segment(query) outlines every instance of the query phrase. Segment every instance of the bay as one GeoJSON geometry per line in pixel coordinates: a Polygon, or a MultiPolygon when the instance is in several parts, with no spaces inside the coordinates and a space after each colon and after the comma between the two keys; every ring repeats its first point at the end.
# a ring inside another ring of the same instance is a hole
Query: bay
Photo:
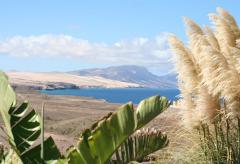
{"type": "Polygon", "coordinates": [[[42,90],[41,92],[46,94],[55,95],[70,95],[77,96],[92,97],[98,99],[103,99],[111,103],[125,103],[130,101],[134,103],[134,104],[138,104],[141,100],[146,98],[152,96],[158,95],[167,97],[169,100],[174,101],[178,99],[179,91],[178,89],[162,89],[142,88],[110,88],[112,89],[106,88],[84,88],[82,89],[66,89],[46,90],[42,90]]]}

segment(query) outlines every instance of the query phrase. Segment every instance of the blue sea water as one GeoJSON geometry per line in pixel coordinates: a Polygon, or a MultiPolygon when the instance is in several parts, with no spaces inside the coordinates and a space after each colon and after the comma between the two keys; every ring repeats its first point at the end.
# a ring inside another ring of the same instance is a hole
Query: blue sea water
{"type": "Polygon", "coordinates": [[[98,99],[104,99],[109,102],[114,103],[125,103],[130,101],[134,103],[134,104],[138,104],[141,100],[146,98],[152,96],[158,95],[167,97],[170,100],[177,100],[178,98],[179,93],[180,93],[178,89],[160,89],[140,88],[131,88],[117,89],[97,88],[85,88],[83,89],[75,89],[47,90],[42,90],[41,92],[46,94],[55,95],[70,95],[77,96],[92,97],[98,99]]]}

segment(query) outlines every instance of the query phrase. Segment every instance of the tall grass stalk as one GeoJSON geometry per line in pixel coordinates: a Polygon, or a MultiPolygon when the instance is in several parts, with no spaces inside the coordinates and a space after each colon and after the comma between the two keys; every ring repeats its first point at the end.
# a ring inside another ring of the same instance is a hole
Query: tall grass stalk
{"type": "Polygon", "coordinates": [[[44,155],[44,112],[45,104],[43,101],[42,105],[41,114],[42,115],[41,120],[41,156],[42,164],[44,164],[44,158],[45,160],[44,155]]]}
{"type": "Polygon", "coordinates": [[[202,124],[200,128],[198,129],[200,134],[201,146],[202,150],[204,153],[206,160],[211,161],[211,163],[215,163],[219,164],[224,163],[240,163],[240,119],[232,116],[229,116],[229,113],[220,113],[215,119],[213,124],[202,124]]]}

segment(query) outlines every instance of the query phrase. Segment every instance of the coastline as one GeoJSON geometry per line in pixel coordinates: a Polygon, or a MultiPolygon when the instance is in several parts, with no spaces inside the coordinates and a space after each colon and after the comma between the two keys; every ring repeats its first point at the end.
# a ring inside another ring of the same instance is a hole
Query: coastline
{"type": "Polygon", "coordinates": [[[92,87],[111,88],[120,88],[137,87],[141,87],[141,85],[133,83],[124,82],[115,80],[108,79],[96,76],[82,76],[64,73],[57,73],[51,72],[47,73],[35,72],[7,72],[11,85],[15,87],[20,87],[28,89],[33,89],[37,90],[46,89],[54,89],[75,88],[88,88],[92,87]]]}

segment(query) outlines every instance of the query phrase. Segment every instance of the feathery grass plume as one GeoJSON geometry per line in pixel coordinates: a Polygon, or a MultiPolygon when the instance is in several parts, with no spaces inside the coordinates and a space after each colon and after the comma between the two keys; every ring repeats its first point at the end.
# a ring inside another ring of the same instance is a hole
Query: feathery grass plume
{"type": "Polygon", "coordinates": [[[217,38],[215,36],[215,35],[212,30],[211,30],[209,26],[205,26],[205,29],[206,37],[208,41],[211,45],[211,46],[217,50],[221,51],[220,50],[220,48],[217,38]]]}
{"type": "Polygon", "coordinates": [[[187,26],[187,34],[189,38],[190,42],[191,49],[193,50],[193,54],[200,67],[201,71],[202,79],[202,84],[206,86],[210,94],[214,96],[223,96],[228,105],[230,109],[240,113],[240,108],[239,110],[240,104],[240,79],[238,74],[236,70],[229,67],[228,63],[222,53],[214,49],[207,40],[200,27],[196,23],[189,19],[185,18],[185,22],[187,26]]]}
{"type": "Polygon", "coordinates": [[[181,96],[183,97],[180,106],[181,104],[181,108],[182,112],[181,110],[182,114],[181,112],[182,118],[183,120],[182,121],[183,125],[188,129],[192,129],[198,127],[200,122],[200,118],[194,116],[195,112],[194,111],[196,107],[196,106],[195,102],[194,102],[191,94],[182,93],[181,96]]]}
{"type": "Polygon", "coordinates": [[[210,46],[204,46],[201,53],[199,54],[202,58],[200,62],[203,66],[202,70],[203,78],[203,82],[208,88],[211,93],[216,96],[220,95],[225,98],[224,99],[228,105],[228,109],[229,109],[236,112],[240,114],[240,80],[238,72],[234,69],[228,66],[226,61],[222,54],[220,52],[216,51],[210,46]]]}
{"type": "Polygon", "coordinates": [[[211,123],[217,115],[220,109],[220,105],[219,98],[218,96],[213,97],[210,93],[209,95],[207,88],[205,86],[201,86],[201,87],[199,90],[199,94],[197,95],[196,102],[196,108],[194,116],[197,117],[201,118],[201,122],[209,123],[209,122],[211,123]]]}
{"type": "Polygon", "coordinates": [[[198,45],[203,42],[201,41],[202,37],[200,36],[204,35],[204,34],[201,28],[194,22],[188,18],[187,17],[183,17],[184,22],[189,26],[189,29],[186,29],[186,33],[190,41],[189,44],[190,48],[193,53],[194,57],[195,58],[198,65],[199,65],[198,59],[199,61],[199,56],[197,55],[200,51],[199,47],[198,46],[198,45]]]}
{"type": "MultiPolygon", "coordinates": [[[[199,55],[203,58],[199,61],[203,65],[202,69],[203,79],[203,83],[208,87],[210,92],[214,95],[216,95],[220,94],[225,100],[231,104],[230,102],[239,101],[240,91],[240,80],[239,75],[236,70],[229,67],[225,59],[221,53],[217,51],[216,51],[210,46],[206,46],[202,48],[202,52],[199,55]]],[[[240,106],[239,107],[238,105],[237,109],[239,109],[240,106]]]]}
{"type": "Polygon", "coordinates": [[[193,56],[190,51],[186,48],[185,48],[183,43],[178,39],[174,36],[170,36],[169,38],[169,42],[172,50],[176,53],[175,58],[176,65],[178,73],[178,79],[183,82],[185,86],[187,86],[188,87],[184,90],[188,93],[195,93],[199,83],[198,75],[196,71],[196,68],[194,64],[194,60],[193,56]]]}
{"type": "Polygon", "coordinates": [[[235,68],[240,75],[240,49],[235,47],[229,47],[230,51],[230,52],[232,55],[235,61],[235,64],[234,62],[235,65],[234,64],[235,67],[235,68]]]}
{"type": "Polygon", "coordinates": [[[216,37],[219,43],[221,51],[223,52],[223,54],[227,60],[227,61],[230,65],[231,66],[236,65],[233,63],[235,63],[234,59],[229,51],[229,47],[227,46],[235,47],[236,45],[236,37],[227,21],[221,17],[213,13],[208,15],[210,16],[209,17],[215,25],[216,35],[216,37]]]}
{"type": "Polygon", "coordinates": [[[220,7],[217,8],[217,13],[223,17],[228,23],[230,27],[234,34],[235,34],[236,38],[240,38],[240,30],[235,19],[234,18],[231,14],[222,8],[220,7]]]}
{"type": "Polygon", "coordinates": [[[180,83],[181,95],[183,98],[183,110],[184,124],[193,127],[198,127],[201,121],[213,119],[216,115],[219,108],[219,104],[218,97],[213,97],[209,94],[207,89],[205,87],[199,86],[200,76],[199,77],[200,70],[196,62],[191,53],[188,49],[184,47],[184,44],[180,40],[173,36],[169,38],[170,47],[176,52],[176,63],[177,69],[179,76],[179,78],[182,83],[180,83]],[[200,95],[197,94],[200,89],[200,95]],[[197,102],[197,105],[194,101],[194,98],[197,102]],[[195,95],[195,98],[192,96],[195,95]]]}
{"type": "Polygon", "coordinates": [[[236,42],[236,37],[229,24],[225,19],[219,16],[214,13],[210,13],[209,15],[209,19],[212,21],[215,26],[216,34],[216,38],[218,39],[220,46],[226,47],[223,45],[226,45],[235,46],[236,42]]]}
{"type": "Polygon", "coordinates": [[[236,47],[240,49],[240,39],[237,39],[236,42],[236,47]]]}
{"type": "Polygon", "coordinates": [[[170,46],[172,50],[176,53],[175,58],[175,65],[177,69],[178,75],[179,84],[179,88],[181,91],[181,96],[183,99],[181,105],[183,110],[182,114],[183,114],[184,125],[193,125],[193,110],[195,109],[195,105],[193,101],[192,94],[196,94],[199,83],[198,75],[196,71],[195,66],[193,62],[193,56],[191,55],[189,50],[185,48],[183,43],[178,39],[174,36],[170,36],[169,39],[170,46]]]}

